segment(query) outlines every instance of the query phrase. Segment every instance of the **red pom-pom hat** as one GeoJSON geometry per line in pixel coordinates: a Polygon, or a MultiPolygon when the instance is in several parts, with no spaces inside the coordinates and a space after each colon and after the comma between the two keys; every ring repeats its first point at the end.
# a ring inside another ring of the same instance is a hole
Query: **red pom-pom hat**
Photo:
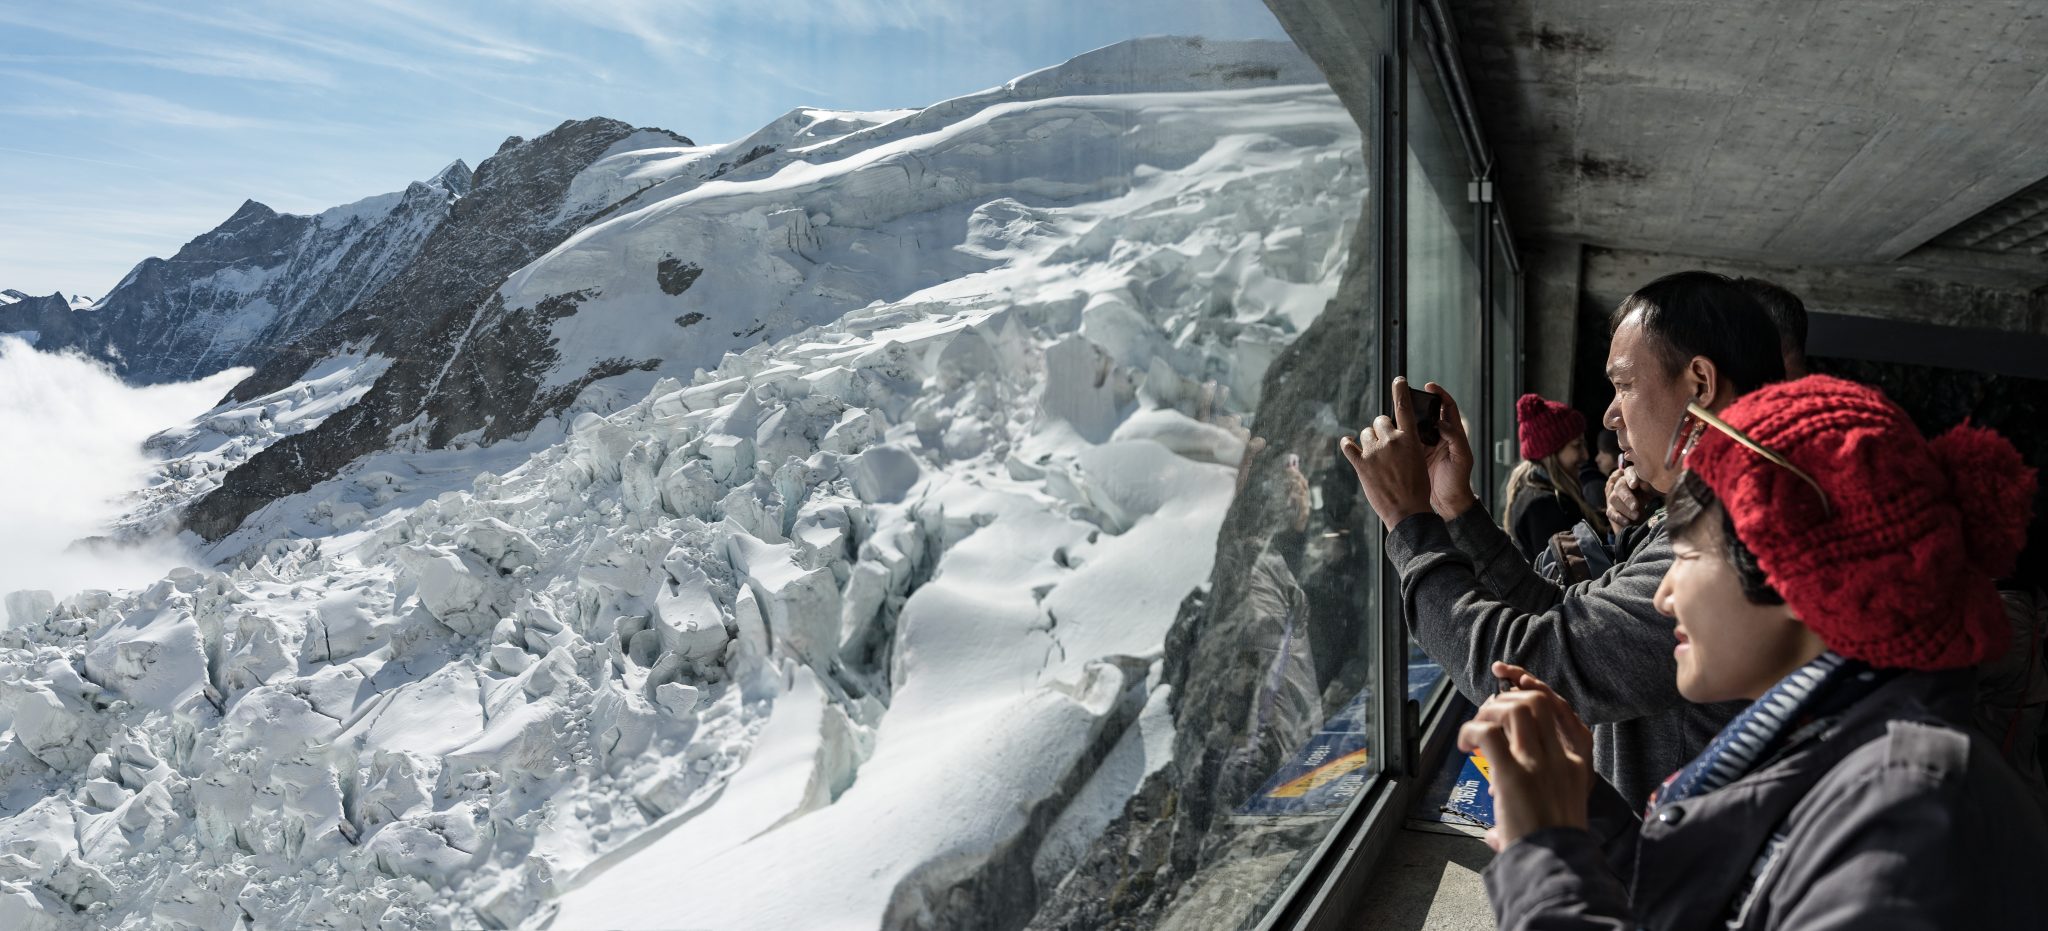
{"type": "MultiPolygon", "coordinates": [[[[1528,393],[1521,396],[1516,405],[1520,454],[1523,459],[1537,461],[1560,451],[1574,438],[1583,436],[1585,432],[1585,416],[1568,405],[1548,400],[1535,393],[1528,393]]],[[[1552,477],[1560,482],[1570,477],[1552,477]]]]}
{"type": "Polygon", "coordinates": [[[2036,479],[2009,441],[1989,430],[1964,424],[1929,443],[1901,409],[1876,389],[1827,376],[1811,376],[1753,391],[1720,413],[1726,422],[1809,473],[1827,494],[1826,504],[1803,479],[1714,429],[1703,433],[1684,463],[1709,486],[1731,515],[1736,533],[1795,614],[1835,652],[1883,668],[1935,670],[1975,665],[2005,650],[2011,633],[1993,580],[2010,572],[2024,540],[2036,479]]]}

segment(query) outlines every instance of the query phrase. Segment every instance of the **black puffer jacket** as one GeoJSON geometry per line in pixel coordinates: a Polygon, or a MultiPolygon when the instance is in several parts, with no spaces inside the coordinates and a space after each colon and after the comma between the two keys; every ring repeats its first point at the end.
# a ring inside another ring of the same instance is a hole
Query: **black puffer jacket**
{"type": "Polygon", "coordinates": [[[1499,926],[1505,929],[1819,929],[1976,929],[2041,927],[2048,912],[2048,820],[1989,742],[1966,726],[1974,672],[1903,674],[1851,708],[1835,725],[1794,744],[1728,786],[1659,809],[1655,818],[1635,825],[1612,796],[1595,830],[1549,829],[1530,834],[1497,857],[1484,876],[1499,926]],[[1615,829],[1605,848],[1595,835],[1603,823],[1615,829]]]}

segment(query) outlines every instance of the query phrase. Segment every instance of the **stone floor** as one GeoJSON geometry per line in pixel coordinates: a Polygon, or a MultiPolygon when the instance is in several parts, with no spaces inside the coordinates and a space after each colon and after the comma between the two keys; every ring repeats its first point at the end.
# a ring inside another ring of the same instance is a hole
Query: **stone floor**
{"type": "Polygon", "coordinates": [[[1374,885],[1360,911],[1363,918],[1358,931],[1490,931],[1495,927],[1480,875],[1493,855],[1480,838],[1445,825],[1412,822],[1401,830],[1375,873],[1374,885]]]}

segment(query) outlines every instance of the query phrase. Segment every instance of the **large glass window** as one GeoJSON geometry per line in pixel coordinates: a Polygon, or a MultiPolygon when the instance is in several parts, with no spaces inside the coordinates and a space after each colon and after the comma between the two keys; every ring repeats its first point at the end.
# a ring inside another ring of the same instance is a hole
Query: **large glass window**
{"type": "MultiPolygon", "coordinates": [[[[1382,531],[1336,443],[1380,414],[1390,374],[1449,386],[1483,437],[1486,292],[1461,131],[1430,61],[1401,62],[1396,0],[1330,4],[1236,0],[939,2],[833,5],[830,20],[643,3],[623,17],[561,4],[279,9],[262,23],[135,9],[129,46],[261,49],[223,65],[137,61],[90,76],[207,116],[163,132],[120,134],[226,205],[255,197],[173,262],[145,262],[93,306],[95,319],[163,324],[157,351],[77,337],[145,381],[254,366],[218,409],[150,441],[158,472],[132,527],[187,513],[211,563],[134,591],[12,596],[0,657],[0,708],[24,694],[79,745],[1,734],[0,836],[48,838],[62,875],[29,880],[36,901],[111,926],[441,927],[1226,929],[1253,927],[1305,886],[1393,782],[1407,703],[1442,678],[1384,622],[1382,531]],[[1404,93],[1406,150],[1383,151],[1392,93],[1404,93]]],[[[91,4],[51,9],[52,65],[107,60],[91,4]]],[[[104,197],[102,171],[60,190],[104,197]]],[[[157,202],[124,186],[115,206],[157,202]]],[[[65,78],[34,93],[91,89],[65,78]]]]}
{"type": "Polygon", "coordinates": [[[1406,213],[1406,373],[1417,388],[1432,380],[1446,387],[1460,403],[1474,437],[1483,433],[1478,419],[1486,404],[1481,390],[1481,285],[1480,252],[1485,246],[1478,228],[1478,212],[1469,199],[1468,186],[1475,176],[1443,88],[1426,56],[1415,56],[1408,81],[1406,213]]]}
{"type": "MultiPolygon", "coordinates": [[[[1427,57],[1416,55],[1410,64],[1407,98],[1405,213],[1406,354],[1404,370],[1413,386],[1420,388],[1432,380],[1446,388],[1459,403],[1469,435],[1482,444],[1487,436],[1481,364],[1482,326],[1480,248],[1476,210],[1469,201],[1468,184],[1473,178],[1466,150],[1443,87],[1427,57]]],[[[1409,645],[1410,689],[1419,697],[1441,682],[1441,670],[1411,639],[1409,645]]],[[[1484,481],[1483,469],[1474,478],[1484,481]]]]}
{"type": "Polygon", "coordinates": [[[1522,282],[1505,225],[1495,216],[1490,238],[1489,347],[1491,448],[1477,453],[1491,464],[1490,479],[1485,486],[1489,501],[1498,515],[1506,478],[1519,457],[1515,403],[1522,391],[1521,344],[1522,282]]]}
{"type": "MultiPolygon", "coordinates": [[[[699,706],[728,701],[746,727],[705,727],[675,752],[716,739],[739,761],[693,815],[610,814],[613,837],[660,836],[593,869],[560,900],[562,926],[633,925],[643,916],[618,904],[655,888],[687,907],[667,925],[802,927],[859,914],[858,926],[976,927],[1030,913],[1032,928],[1230,928],[1257,923],[1300,875],[1383,765],[1377,729],[1392,707],[1379,692],[1378,527],[1336,442],[1377,414],[1380,303],[1373,213],[1375,142],[1311,60],[1255,2],[1262,19],[1206,36],[1128,38],[1070,57],[1020,63],[1018,79],[913,112],[803,112],[676,211],[734,199],[784,237],[765,243],[786,281],[757,315],[765,330],[646,421],[735,405],[668,443],[698,442],[721,489],[700,514],[730,564],[732,615],[762,617],[766,651],[722,681],[685,677],[699,706]],[[722,847],[715,870],[676,872],[708,844],[722,847]]],[[[747,295],[718,280],[725,263],[754,263],[713,241],[652,235],[675,215],[645,213],[552,259],[564,274],[638,247],[692,270],[662,321],[694,310],[720,325],[747,295]]],[[[715,780],[684,776],[674,798],[691,798],[715,780]]]]}

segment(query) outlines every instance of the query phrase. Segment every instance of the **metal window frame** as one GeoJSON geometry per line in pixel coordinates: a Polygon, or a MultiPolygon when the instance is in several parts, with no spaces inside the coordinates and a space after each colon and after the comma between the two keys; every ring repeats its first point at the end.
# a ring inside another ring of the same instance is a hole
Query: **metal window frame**
{"type": "MultiPolygon", "coordinates": [[[[1480,243],[1479,354],[1482,397],[1475,423],[1490,445],[1496,429],[1493,393],[1498,377],[1525,386],[1525,275],[1507,217],[1492,192],[1492,161],[1457,53],[1455,31],[1442,0],[1391,0],[1385,14],[1392,47],[1380,54],[1377,165],[1379,172],[1373,231],[1380,237],[1377,274],[1380,299],[1378,372],[1382,377],[1381,402],[1391,410],[1391,373],[1404,370],[1407,355],[1406,228],[1408,77],[1411,67],[1429,67],[1452,102],[1453,117],[1472,165],[1480,243]],[[1496,295],[1496,261],[1508,263],[1509,334],[1496,332],[1492,313],[1496,295]],[[1510,373],[1493,369],[1495,339],[1512,339],[1516,347],[1510,373]]],[[[1450,750],[1454,729],[1469,707],[1444,680],[1423,703],[1407,701],[1407,626],[1398,593],[1399,579],[1383,550],[1377,573],[1380,669],[1374,684],[1381,696],[1401,696],[1400,703],[1381,701],[1374,727],[1383,762],[1371,785],[1354,801],[1258,926],[1259,930],[1329,931],[1354,926],[1373,871],[1402,825],[1408,807],[1427,782],[1428,765],[1450,750]]],[[[1482,457],[1484,481],[1492,488],[1496,470],[1490,448],[1482,457]]],[[[1356,4],[1361,15],[1379,15],[1366,4],[1356,4]]]]}

